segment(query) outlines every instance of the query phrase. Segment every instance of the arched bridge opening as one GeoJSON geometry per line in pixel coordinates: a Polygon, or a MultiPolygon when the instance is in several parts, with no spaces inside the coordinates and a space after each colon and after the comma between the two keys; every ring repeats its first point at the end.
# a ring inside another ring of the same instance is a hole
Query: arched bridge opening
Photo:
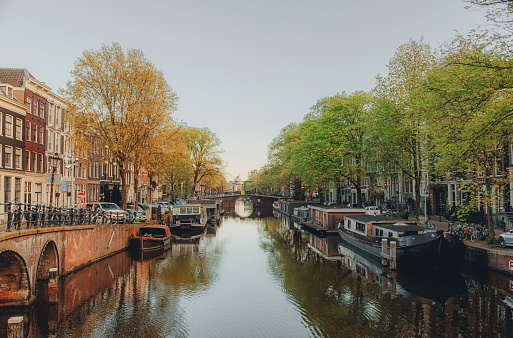
{"type": "Polygon", "coordinates": [[[37,280],[49,280],[49,272],[51,268],[58,268],[59,264],[58,251],[55,242],[51,241],[48,241],[43,248],[39,259],[36,276],[37,280]]]}
{"type": "Polygon", "coordinates": [[[0,303],[4,306],[11,306],[28,305],[32,298],[28,271],[26,263],[19,254],[11,250],[2,250],[0,253],[0,303]]]}

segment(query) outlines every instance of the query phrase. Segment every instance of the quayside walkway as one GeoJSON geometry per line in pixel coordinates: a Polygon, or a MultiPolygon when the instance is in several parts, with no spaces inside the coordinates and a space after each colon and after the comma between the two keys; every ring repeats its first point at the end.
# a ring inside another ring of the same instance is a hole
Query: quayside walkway
{"type": "MultiPolygon", "coordinates": [[[[513,275],[513,247],[500,248],[497,244],[488,244],[483,241],[474,242],[465,239],[464,242],[466,244],[467,248],[464,259],[490,269],[504,273],[513,275]]],[[[448,231],[449,225],[449,221],[440,221],[438,217],[430,219],[430,222],[439,230],[448,231]]],[[[494,227],[495,237],[496,238],[506,230],[498,227],[494,227]]],[[[415,218],[410,215],[409,220],[415,220],[415,218]]]]}

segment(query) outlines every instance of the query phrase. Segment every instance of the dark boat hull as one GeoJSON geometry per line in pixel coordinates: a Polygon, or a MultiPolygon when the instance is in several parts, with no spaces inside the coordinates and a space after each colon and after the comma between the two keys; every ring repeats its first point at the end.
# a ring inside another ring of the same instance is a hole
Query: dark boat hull
{"type": "MultiPolygon", "coordinates": [[[[398,244],[396,248],[396,258],[398,266],[406,266],[416,268],[423,268],[429,266],[436,266],[440,264],[440,255],[442,247],[442,242],[443,236],[442,232],[432,232],[429,233],[405,237],[399,239],[391,238],[389,240],[396,240],[398,244]]],[[[364,241],[341,227],[339,231],[340,238],[348,243],[378,258],[382,258],[382,250],[381,243],[376,241],[364,241]]]]}
{"type": "Polygon", "coordinates": [[[130,244],[131,248],[135,250],[146,251],[159,250],[164,249],[170,247],[171,237],[163,238],[150,238],[137,236],[130,239],[130,244]]]}

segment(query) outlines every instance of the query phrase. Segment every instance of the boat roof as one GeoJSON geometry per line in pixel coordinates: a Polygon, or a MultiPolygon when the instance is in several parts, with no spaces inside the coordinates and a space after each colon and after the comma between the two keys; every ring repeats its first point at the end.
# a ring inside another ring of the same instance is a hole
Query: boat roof
{"type": "Polygon", "coordinates": [[[323,211],[332,212],[354,213],[364,213],[367,211],[363,208],[354,208],[348,207],[341,205],[333,205],[327,206],[329,205],[308,205],[310,208],[323,211]]]}
{"type": "Polygon", "coordinates": [[[202,205],[197,203],[195,204],[184,204],[176,205],[172,206],[175,208],[184,207],[201,207],[202,205]]]}
{"type": "Polygon", "coordinates": [[[401,222],[391,224],[389,223],[373,223],[373,227],[385,228],[386,229],[398,232],[413,231],[422,231],[426,230],[423,227],[416,224],[410,223],[409,224],[401,222]]]}
{"type": "Polygon", "coordinates": [[[154,228],[164,229],[168,229],[170,228],[166,225],[163,225],[158,224],[154,225],[148,225],[140,227],[140,229],[145,228],[143,229],[154,228]]]}
{"type": "Polygon", "coordinates": [[[354,220],[367,223],[372,222],[386,222],[397,223],[399,220],[396,218],[391,217],[382,215],[348,215],[344,217],[347,218],[352,219],[354,220]]]}

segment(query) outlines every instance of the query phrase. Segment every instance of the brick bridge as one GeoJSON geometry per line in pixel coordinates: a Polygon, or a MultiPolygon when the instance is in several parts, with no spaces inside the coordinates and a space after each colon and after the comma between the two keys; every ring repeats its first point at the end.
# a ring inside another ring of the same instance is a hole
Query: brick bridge
{"type": "Polygon", "coordinates": [[[266,211],[272,211],[273,203],[279,199],[279,197],[273,196],[262,195],[254,194],[248,194],[240,195],[223,195],[209,196],[206,198],[217,199],[223,199],[223,209],[229,213],[230,211],[235,210],[235,202],[240,199],[248,199],[252,201],[254,206],[254,214],[260,214],[266,211]]]}
{"type": "Polygon", "coordinates": [[[129,235],[137,233],[138,227],[131,225],[83,225],[81,226],[74,226],[39,228],[0,232],[0,306],[24,306],[30,304],[35,298],[37,280],[44,280],[49,278],[49,270],[57,267],[59,276],[66,275],[84,266],[109,256],[128,247],[129,243],[129,235]]]}

